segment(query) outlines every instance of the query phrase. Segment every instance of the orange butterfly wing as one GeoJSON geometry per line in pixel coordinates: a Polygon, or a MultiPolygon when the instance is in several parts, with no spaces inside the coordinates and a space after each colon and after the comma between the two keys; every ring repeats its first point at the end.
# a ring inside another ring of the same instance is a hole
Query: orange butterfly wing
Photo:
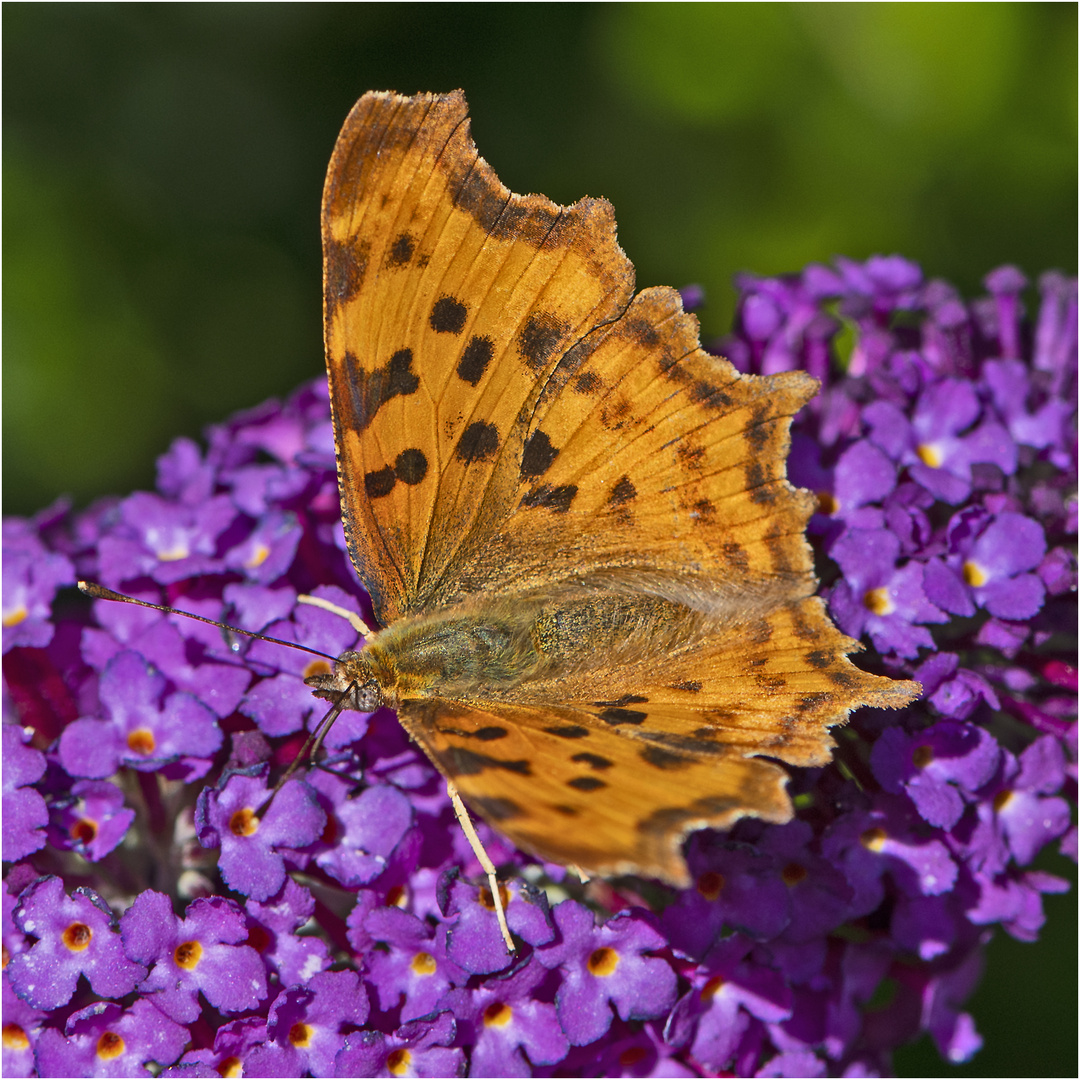
{"type": "Polygon", "coordinates": [[[501,184],[469,138],[464,97],[458,92],[446,96],[367,93],[345,122],[329,168],[323,206],[325,339],[339,456],[339,473],[351,556],[383,623],[426,608],[453,564],[461,539],[485,533],[503,510],[523,447],[528,419],[553,368],[576,341],[622,313],[632,296],[633,269],[615,241],[612,207],[603,200],[583,200],[567,210],[538,195],[515,197],[501,184]]]}
{"type": "Polygon", "coordinates": [[[699,349],[697,320],[683,312],[675,290],[657,287],[632,296],[632,268],[616,243],[610,205],[586,199],[565,210],[540,196],[512,196],[478,155],[468,135],[463,97],[368,95],[352,110],[331,163],[324,203],[327,350],[344,514],[351,556],[383,622],[462,615],[498,623],[508,605],[539,612],[533,639],[559,662],[504,685],[418,686],[393,694],[404,726],[481,814],[525,849],[599,873],[636,870],[684,883],[679,843],[690,828],[729,826],[745,813],[780,822],[792,814],[784,770],[764,756],[803,766],[827,763],[832,741],[827,731],[860,705],[899,706],[919,688],[861,672],[846,657],[857,645],[833,628],[819,599],[804,531],[813,501],[785,480],[790,418],[817,389],[805,372],[753,378],[699,349]]]}

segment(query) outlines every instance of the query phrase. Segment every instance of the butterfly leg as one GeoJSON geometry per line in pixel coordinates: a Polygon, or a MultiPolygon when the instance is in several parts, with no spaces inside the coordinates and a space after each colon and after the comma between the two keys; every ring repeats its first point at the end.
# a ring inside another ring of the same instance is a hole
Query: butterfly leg
{"type": "Polygon", "coordinates": [[[346,619],[355,630],[366,639],[372,636],[373,632],[364,622],[359,615],[322,598],[307,594],[299,594],[297,598],[297,602],[311,605],[327,611],[346,619]]]}
{"type": "Polygon", "coordinates": [[[501,893],[497,881],[495,868],[484,848],[470,818],[467,810],[455,786],[448,780],[447,790],[459,823],[487,876],[490,890],[501,933],[510,953],[516,951],[506,920],[501,893]]]}

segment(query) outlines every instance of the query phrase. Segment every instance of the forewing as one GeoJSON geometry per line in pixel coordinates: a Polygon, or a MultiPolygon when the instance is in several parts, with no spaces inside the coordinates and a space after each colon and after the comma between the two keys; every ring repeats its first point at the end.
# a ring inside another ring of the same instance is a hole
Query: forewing
{"type": "Polygon", "coordinates": [[[323,203],[325,337],[344,518],[351,556],[383,624],[429,606],[439,582],[456,577],[451,565],[463,538],[488,535],[512,504],[530,417],[554,368],[577,341],[623,312],[633,293],[633,269],[615,240],[613,212],[606,201],[585,199],[566,209],[539,195],[513,196],[478,155],[469,133],[464,97],[457,92],[445,96],[368,93],[358,102],[344,125],[329,167],[323,203]]]}
{"type": "Polygon", "coordinates": [[[435,599],[448,604],[472,593],[497,589],[522,592],[567,579],[612,582],[654,591],[667,579],[686,596],[696,588],[699,602],[719,612],[763,614],[779,605],[810,595],[816,586],[804,530],[814,504],[808,492],[795,490],[786,479],[790,419],[817,390],[817,382],[801,371],[759,378],[743,375],[723,359],[706,354],[699,346],[697,319],[683,312],[676,291],[657,287],[639,293],[626,313],[583,344],[553,372],[530,420],[512,509],[491,535],[464,540],[451,576],[443,581],[435,599]],[[488,583],[492,563],[502,570],[499,582],[488,583]]]}

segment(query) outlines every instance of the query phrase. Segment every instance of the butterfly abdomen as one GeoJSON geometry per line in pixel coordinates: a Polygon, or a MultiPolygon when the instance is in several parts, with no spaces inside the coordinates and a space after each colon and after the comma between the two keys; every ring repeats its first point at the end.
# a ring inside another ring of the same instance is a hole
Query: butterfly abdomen
{"type": "Polygon", "coordinates": [[[654,595],[624,594],[598,591],[595,595],[548,605],[538,615],[532,632],[536,646],[544,660],[545,674],[609,665],[614,661],[625,663],[638,659],[645,653],[662,655],[695,635],[701,617],[683,605],[654,595]]]}
{"type": "Polygon", "coordinates": [[[541,662],[530,633],[534,614],[524,605],[517,613],[499,609],[475,613],[423,617],[393,626],[376,637],[364,652],[387,685],[390,701],[435,696],[469,696],[480,689],[505,690],[512,688],[534,673],[541,662]]]}

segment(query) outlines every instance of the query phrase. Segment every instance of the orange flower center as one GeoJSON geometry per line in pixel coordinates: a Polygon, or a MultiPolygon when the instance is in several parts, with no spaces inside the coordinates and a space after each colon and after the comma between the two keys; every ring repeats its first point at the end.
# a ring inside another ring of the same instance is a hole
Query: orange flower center
{"type": "Polygon", "coordinates": [[[63,931],[62,940],[65,946],[72,952],[80,952],[86,949],[89,945],[93,935],[91,929],[83,923],[76,922],[71,924],[63,931]]]}
{"type": "Polygon", "coordinates": [[[432,955],[426,952],[418,952],[411,961],[411,969],[415,974],[425,976],[434,974],[437,969],[437,963],[432,955]]]}
{"type": "Polygon", "coordinates": [[[411,1062],[411,1054],[406,1048],[397,1048],[388,1055],[386,1063],[386,1067],[391,1076],[403,1076],[407,1071],[411,1062]]]}
{"type": "Polygon", "coordinates": [[[241,1059],[235,1056],[231,1056],[222,1060],[217,1067],[217,1071],[220,1076],[229,1080],[236,1080],[242,1076],[243,1070],[243,1063],[241,1059]]]}
{"type": "Polygon", "coordinates": [[[939,468],[943,462],[943,457],[939,449],[932,444],[920,444],[916,449],[916,453],[922,462],[926,465],[933,468],[939,468]]]}
{"type": "Polygon", "coordinates": [[[185,970],[192,970],[198,965],[203,953],[203,948],[198,941],[193,940],[182,943],[175,948],[174,955],[174,960],[177,965],[185,970]]]}
{"type": "Polygon", "coordinates": [[[928,766],[934,759],[934,753],[932,747],[928,745],[923,745],[916,748],[912,754],[912,759],[914,766],[921,769],[928,766]]]}
{"type": "Polygon", "coordinates": [[[972,560],[964,561],[962,569],[963,577],[966,583],[972,587],[979,587],[987,583],[989,576],[985,569],[972,560]]]}
{"type": "Polygon", "coordinates": [[[123,1038],[115,1032],[106,1031],[98,1039],[96,1052],[99,1059],[106,1060],[114,1059],[124,1053],[125,1045],[123,1038]]]}
{"type": "Polygon", "coordinates": [[[879,616],[888,615],[895,609],[887,590],[883,587],[878,587],[865,592],[863,596],[863,605],[872,613],[879,616]]]}
{"type": "MultiPolygon", "coordinates": [[[[481,904],[490,911],[496,911],[494,900],[490,888],[483,887],[479,890],[478,899],[481,904]]],[[[509,894],[506,888],[501,883],[498,887],[503,909],[505,911],[509,903],[509,894]]]]}
{"type": "Polygon", "coordinates": [[[233,812],[229,822],[230,831],[236,836],[251,836],[258,830],[259,820],[253,809],[245,807],[233,812]]]}
{"type": "Polygon", "coordinates": [[[860,836],[860,843],[869,850],[875,852],[881,852],[887,839],[887,833],[882,829],[878,827],[873,827],[864,831],[860,836]]]}
{"type": "Polygon", "coordinates": [[[261,542],[257,542],[254,547],[252,553],[244,563],[245,567],[251,569],[257,568],[266,560],[270,553],[270,548],[261,542]]]}
{"type": "Polygon", "coordinates": [[[509,1023],[513,1014],[511,1008],[505,1004],[500,1002],[494,1002],[486,1007],[483,1014],[483,1022],[486,1027],[502,1027],[509,1023]]]}
{"type": "Polygon", "coordinates": [[[818,491],[816,494],[818,512],[827,515],[835,514],[839,507],[838,501],[833,494],[827,491],[818,491]]]}
{"type": "Polygon", "coordinates": [[[705,899],[711,902],[717,899],[725,884],[724,876],[717,872],[709,871],[702,874],[696,882],[696,889],[705,899]]]}
{"type": "Polygon", "coordinates": [[[97,823],[90,819],[86,818],[82,818],[73,824],[70,828],[69,833],[72,839],[76,842],[85,845],[91,843],[98,833],[98,828],[97,823]]]}
{"type": "Polygon", "coordinates": [[[20,605],[2,616],[2,624],[4,628],[10,628],[18,625],[28,617],[28,611],[25,606],[20,605]]]}
{"type": "Polygon", "coordinates": [[[3,1024],[2,1033],[2,1044],[4,1048],[15,1050],[25,1050],[29,1048],[30,1043],[25,1031],[21,1026],[15,1023],[3,1024]]]}
{"type": "Polygon", "coordinates": [[[139,728],[128,734],[127,745],[132,752],[143,756],[148,756],[153,753],[156,747],[156,741],[152,732],[145,728],[139,728]]]}
{"type": "Polygon", "coordinates": [[[1011,789],[1003,789],[993,798],[993,805],[995,812],[1002,812],[1012,800],[1014,793],[1011,789]]]}
{"type": "Polygon", "coordinates": [[[602,947],[593,951],[588,959],[587,966],[592,975],[605,977],[614,973],[619,963],[619,954],[611,948],[602,947]]]}
{"type": "Polygon", "coordinates": [[[313,1033],[313,1028],[305,1023],[299,1021],[290,1028],[288,1037],[291,1044],[301,1048],[309,1047],[313,1033]]]}

